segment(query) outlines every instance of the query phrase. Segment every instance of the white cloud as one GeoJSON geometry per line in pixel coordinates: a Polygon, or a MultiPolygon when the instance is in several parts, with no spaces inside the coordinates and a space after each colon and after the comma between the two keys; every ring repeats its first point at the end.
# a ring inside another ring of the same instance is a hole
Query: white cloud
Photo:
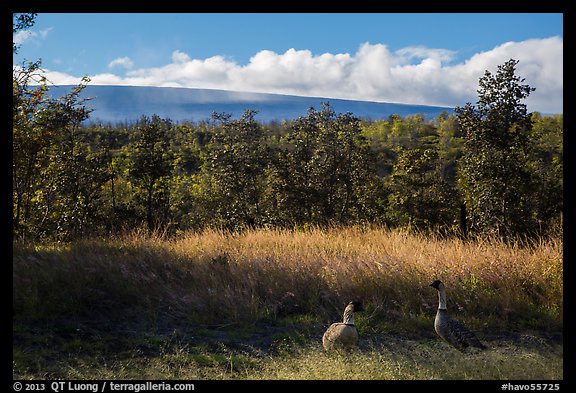
{"type": "Polygon", "coordinates": [[[35,36],[37,34],[36,33],[30,30],[23,30],[19,31],[15,34],[13,34],[13,43],[19,45],[21,44],[30,38],[35,36]]]}
{"type": "Polygon", "coordinates": [[[188,54],[185,53],[178,50],[177,50],[172,53],[172,61],[176,63],[183,63],[187,62],[191,60],[188,54]]]}
{"type": "Polygon", "coordinates": [[[128,69],[132,68],[134,64],[132,60],[128,57],[121,57],[113,60],[108,64],[108,68],[113,68],[119,66],[128,69]]]}
{"type": "Polygon", "coordinates": [[[405,57],[407,61],[408,60],[416,58],[430,58],[448,62],[454,57],[455,53],[456,52],[448,50],[442,49],[432,49],[421,46],[414,46],[410,47],[402,48],[394,53],[401,57],[405,57]]]}
{"type": "MultiPolygon", "coordinates": [[[[98,74],[91,77],[93,84],[138,85],[207,88],[253,92],[261,92],[402,103],[449,106],[461,106],[468,102],[476,103],[478,81],[487,69],[493,74],[497,72],[497,67],[512,58],[519,60],[516,75],[525,78],[525,82],[536,89],[527,100],[529,110],[547,113],[563,112],[563,39],[558,36],[544,39],[533,39],[520,42],[507,42],[488,51],[478,53],[461,63],[452,64],[455,53],[449,50],[420,47],[408,47],[392,52],[383,44],[362,43],[355,54],[341,53],[335,54],[327,53],[316,55],[308,50],[289,49],[284,53],[262,50],[255,54],[245,66],[220,56],[216,56],[205,59],[194,59],[178,49],[172,53],[171,62],[161,67],[131,70],[123,77],[112,74],[98,74]]],[[[62,74],[50,73],[46,76],[56,85],[71,78],[62,74]]],[[[117,65],[128,65],[127,61],[116,59],[117,65]]]]}
{"type": "Polygon", "coordinates": [[[50,31],[54,28],[50,27],[43,30],[40,30],[38,34],[43,39],[45,39],[50,31]]]}
{"type": "Polygon", "coordinates": [[[13,43],[20,45],[24,42],[36,38],[45,39],[49,33],[52,29],[54,28],[50,27],[45,29],[38,32],[31,30],[21,30],[14,34],[13,35],[13,43]]]}

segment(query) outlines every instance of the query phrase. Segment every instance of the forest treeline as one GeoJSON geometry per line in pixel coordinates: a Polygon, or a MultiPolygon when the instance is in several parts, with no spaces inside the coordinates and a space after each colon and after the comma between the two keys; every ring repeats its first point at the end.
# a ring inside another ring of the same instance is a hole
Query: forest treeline
{"type": "MultiPolygon", "coordinates": [[[[101,124],[90,121],[90,110],[80,94],[90,80],[86,78],[69,93],[56,99],[49,94],[49,82],[42,76],[40,60],[13,67],[13,149],[12,162],[13,238],[25,240],[70,240],[78,237],[108,235],[136,229],[174,233],[211,227],[233,230],[256,227],[306,228],[345,225],[377,225],[412,228],[462,236],[546,236],[562,230],[563,184],[563,116],[528,113],[523,101],[534,89],[514,74],[518,60],[510,59],[493,74],[487,69],[479,81],[478,102],[455,108],[454,114],[444,113],[429,121],[421,115],[406,116],[390,115],[386,120],[363,120],[351,113],[336,113],[327,101],[298,118],[287,121],[263,123],[256,120],[257,112],[248,110],[236,120],[226,113],[216,113],[208,120],[176,123],[156,115],[144,116],[132,124],[101,124]]],[[[36,14],[13,14],[13,33],[32,27],[36,14]]],[[[17,53],[19,45],[13,44],[13,52],[17,53]]]]}
{"type": "Polygon", "coordinates": [[[328,102],[295,120],[263,124],[255,119],[256,111],[247,111],[237,119],[223,113],[203,121],[175,123],[159,116],[144,116],[133,124],[110,124],[86,123],[90,113],[79,97],[83,84],[63,98],[51,99],[42,87],[21,85],[23,89],[15,97],[13,140],[13,232],[17,238],[63,240],[85,236],[104,235],[137,228],[170,232],[216,227],[234,230],[249,227],[292,227],[373,224],[440,230],[447,233],[462,234],[464,224],[468,232],[482,234],[511,227],[515,234],[545,234],[558,227],[562,209],[562,115],[547,116],[531,113],[521,157],[505,156],[511,162],[503,169],[495,159],[479,168],[486,178],[478,183],[489,188],[488,182],[521,179],[507,187],[516,206],[507,206],[509,210],[522,207],[526,213],[509,217],[506,224],[496,211],[496,220],[486,223],[467,206],[463,164],[466,142],[459,119],[461,115],[444,113],[429,122],[421,115],[402,117],[393,114],[384,120],[362,120],[349,113],[335,113],[328,102]],[[505,180],[503,170],[516,171],[505,180]]]}

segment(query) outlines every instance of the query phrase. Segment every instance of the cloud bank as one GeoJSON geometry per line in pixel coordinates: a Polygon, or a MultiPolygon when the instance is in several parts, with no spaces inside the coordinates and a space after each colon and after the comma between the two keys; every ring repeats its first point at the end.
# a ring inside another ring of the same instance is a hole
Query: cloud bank
{"type": "MultiPolygon", "coordinates": [[[[123,85],[204,88],[372,101],[447,106],[454,107],[477,101],[478,80],[487,69],[494,74],[498,66],[512,58],[520,61],[515,75],[525,78],[525,83],[536,89],[526,101],[529,110],[547,113],[563,113],[563,39],[557,36],[543,39],[532,39],[520,42],[506,42],[488,51],[478,53],[463,62],[452,64],[456,53],[448,50],[419,47],[408,47],[393,52],[384,44],[362,43],[355,54],[343,53],[336,54],[326,53],[317,55],[307,50],[288,49],[284,54],[263,49],[255,54],[246,65],[237,64],[234,60],[219,56],[196,60],[180,50],[175,50],[165,66],[129,70],[122,76],[111,73],[90,75],[92,85],[123,85]]],[[[46,69],[46,77],[54,84],[79,84],[80,77],[46,69]]],[[[134,66],[129,57],[113,60],[108,66],[122,66],[128,68],[134,66]]]]}

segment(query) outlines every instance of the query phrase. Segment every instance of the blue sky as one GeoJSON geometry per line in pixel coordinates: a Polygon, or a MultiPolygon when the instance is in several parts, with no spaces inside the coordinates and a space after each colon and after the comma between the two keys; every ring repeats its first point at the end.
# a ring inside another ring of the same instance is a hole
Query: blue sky
{"type": "Polygon", "coordinates": [[[516,73],[537,89],[528,100],[529,110],[562,113],[563,71],[563,15],[558,13],[486,13],[362,14],[358,13],[196,14],[140,13],[136,14],[40,13],[30,31],[20,33],[13,40],[22,45],[13,60],[16,67],[24,59],[32,60],[41,59],[47,77],[54,84],[76,84],[82,76],[88,75],[94,84],[137,85],[212,88],[365,100],[453,106],[475,101],[478,80],[486,69],[496,73],[497,66],[510,58],[520,60],[516,73]]]}

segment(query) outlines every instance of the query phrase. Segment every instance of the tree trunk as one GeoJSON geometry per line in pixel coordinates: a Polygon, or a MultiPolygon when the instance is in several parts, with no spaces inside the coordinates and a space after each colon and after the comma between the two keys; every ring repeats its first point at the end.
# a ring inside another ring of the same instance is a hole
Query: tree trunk
{"type": "Polygon", "coordinates": [[[466,205],[467,204],[463,203],[460,206],[460,231],[462,238],[466,239],[467,237],[467,220],[466,205]]]}

